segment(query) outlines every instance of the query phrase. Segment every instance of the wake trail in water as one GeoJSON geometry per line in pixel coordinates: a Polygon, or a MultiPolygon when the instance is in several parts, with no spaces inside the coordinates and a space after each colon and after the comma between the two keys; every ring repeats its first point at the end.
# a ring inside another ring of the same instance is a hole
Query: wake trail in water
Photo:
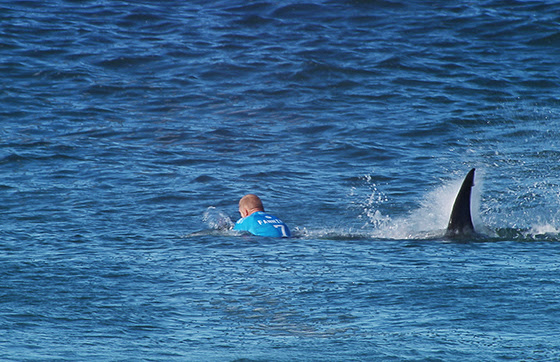
{"type": "MultiPolygon", "coordinates": [[[[449,219],[454,201],[462,182],[462,177],[445,182],[434,190],[427,193],[420,203],[419,207],[411,211],[405,216],[393,218],[382,214],[377,210],[375,204],[371,204],[371,210],[366,211],[369,218],[369,224],[374,226],[370,233],[370,237],[385,239],[444,239],[445,232],[449,219]]],[[[525,228],[519,228],[508,226],[522,224],[516,220],[506,220],[501,226],[493,228],[489,221],[496,218],[493,214],[494,210],[486,209],[481,213],[485,176],[485,171],[479,171],[476,176],[472,191],[471,204],[471,210],[474,227],[477,234],[471,238],[475,241],[496,241],[507,240],[530,241],[536,240],[555,241],[560,240],[560,229],[551,222],[540,222],[538,215],[535,220],[528,220],[530,226],[525,228]],[[483,216],[489,220],[483,220],[483,216]]]]}
{"type": "MultiPolygon", "coordinates": [[[[366,218],[366,223],[358,230],[335,230],[331,229],[311,230],[296,230],[295,235],[303,237],[316,237],[332,239],[352,239],[411,240],[446,240],[445,236],[454,201],[464,179],[460,177],[445,182],[434,190],[427,192],[420,202],[418,207],[402,216],[390,216],[381,212],[380,208],[389,201],[388,197],[381,192],[376,184],[370,185],[371,193],[364,203],[361,218],[366,218]]],[[[482,208],[485,173],[482,169],[477,173],[472,191],[471,204],[472,221],[477,234],[460,241],[503,241],[507,240],[524,241],[560,241],[560,229],[556,224],[556,220],[542,221],[538,215],[533,215],[534,220],[527,220],[527,213],[523,213],[525,223],[529,222],[528,227],[516,227],[524,224],[512,217],[505,217],[505,221],[497,221],[503,219],[499,209],[482,208]]],[[[366,182],[371,183],[371,177],[365,177],[366,182]]],[[[491,198],[488,203],[495,204],[491,198]]]]}

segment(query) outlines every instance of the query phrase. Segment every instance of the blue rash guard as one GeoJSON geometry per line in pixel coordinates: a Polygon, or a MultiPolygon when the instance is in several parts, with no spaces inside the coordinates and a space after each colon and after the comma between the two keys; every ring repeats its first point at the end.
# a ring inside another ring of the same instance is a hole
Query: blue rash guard
{"type": "Polygon", "coordinates": [[[247,231],[254,235],[269,237],[291,237],[291,232],[286,224],[276,217],[261,211],[257,211],[246,217],[239,219],[234,226],[234,230],[247,231]]]}

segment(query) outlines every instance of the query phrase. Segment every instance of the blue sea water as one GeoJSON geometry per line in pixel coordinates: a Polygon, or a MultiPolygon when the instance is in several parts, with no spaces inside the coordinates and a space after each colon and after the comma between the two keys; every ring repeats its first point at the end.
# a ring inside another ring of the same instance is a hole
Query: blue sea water
{"type": "Polygon", "coordinates": [[[554,1],[405,1],[401,0],[311,1],[28,1],[0,3],[0,328],[0,360],[202,360],[206,361],[377,360],[413,361],[560,360],[560,5],[554,1]],[[237,201],[248,192],[260,194],[267,210],[285,220],[295,237],[281,240],[239,235],[229,229],[238,217],[237,201]],[[477,167],[473,205],[475,226],[482,236],[456,241],[443,238],[454,196],[465,173],[477,167]]]}

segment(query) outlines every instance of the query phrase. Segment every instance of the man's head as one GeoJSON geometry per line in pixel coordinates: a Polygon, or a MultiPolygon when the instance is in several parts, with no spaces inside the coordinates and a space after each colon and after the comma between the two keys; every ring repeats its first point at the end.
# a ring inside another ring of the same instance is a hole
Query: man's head
{"type": "Polygon", "coordinates": [[[259,197],[253,194],[248,194],[241,198],[239,202],[239,211],[242,217],[246,217],[257,211],[264,211],[264,208],[262,202],[259,197]]]}

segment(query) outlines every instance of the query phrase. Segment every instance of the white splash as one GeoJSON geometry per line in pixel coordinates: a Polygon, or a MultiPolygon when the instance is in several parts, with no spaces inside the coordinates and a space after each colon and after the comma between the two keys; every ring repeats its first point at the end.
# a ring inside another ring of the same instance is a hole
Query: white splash
{"type": "Polygon", "coordinates": [[[233,228],[234,224],[230,217],[225,213],[217,209],[213,206],[209,206],[203,215],[203,222],[207,224],[210,229],[219,230],[230,230],[233,228]]]}
{"type": "MultiPolygon", "coordinates": [[[[421,200],[419,207],[410,211],[407,215],[393,218],[383,214],[378,210],[371,208],[366,213],[369,219],[369,224],[375,228],[370,235],[377,238],[396,239],[427,239],[441,237],[444,233],[447,226],[453,205],[457,194],[463,181],[463,177],[445,183],[434,190],[427,193],[425,197],[421,200]]],[[[475,229],[482,229],[482,221],[479,214],[482,177],[478,173],[475,177],[475,183],[471,199],[471,212],[475,229]]],[[[369,206],[374,207],[376,203],[370,203],[369,206]]]]}
{"type": "Polygon", "coordinates": [[[531,236],[548,235],[556,235],[560,234],[560,228],[559,230],[556,226],[546,223],[542,224],[539,224],[533,225],[527,234],[531,236]]]}

